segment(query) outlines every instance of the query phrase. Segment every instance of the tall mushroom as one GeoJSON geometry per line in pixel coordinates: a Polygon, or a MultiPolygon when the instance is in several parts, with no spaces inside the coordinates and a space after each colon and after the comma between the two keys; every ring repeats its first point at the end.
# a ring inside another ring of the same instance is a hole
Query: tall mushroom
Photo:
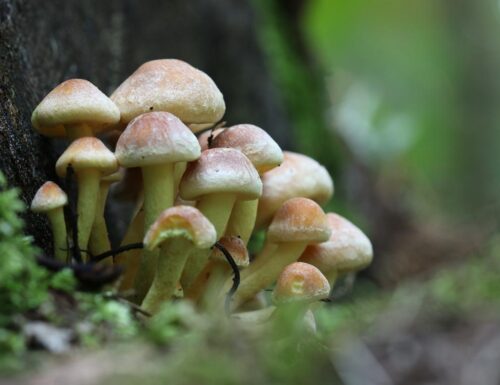
{"type": "MultiPolygon", "coordinates": [[[[204,151],[198,160],[189,164],[180,184],[179,192],[182,199],[197,201],[196,207],[213,223],[217,233],[217,240],[223,235],[234,204],[238,200],[244,200],[257,199],[261,194],[262,186],[259,176],[253,165],[244,154],[237,150],[228,148],[217,148],[204,151]]],[[[205,258],[190,258],[186,266],[182,279],[183,288],[187,290],[207,262],[209,252],[205,258]]]]}
{"type": "Polygon", "coordinates": [[[161,251],[153,282],[142,304],[143,309],[153,314],[158,311],[162,303],[169,300],[174,294],[185,263],[192,249],[209,249],[216,242],[216,233],[212,224],[195,208],[188,206],[176,206],[163,211],[147,232],[143,242],[147,250],[153,250],[160,246],[161,251]]]}
{"type": "Polygon", "coordinates": [[[54,248],[54,255],[57,260],[65,262],[67,258],[67,252],[68,248],[67,241],[67,234],[63,208],[68,202],[67,196],[55,182],[47,181],[37,191],[31,203],[31,210],[35,212],[46,214],[51,224],[53,236],[54,248]]]}
{"type": "MultiPolygon", "coordinates": [[[[116,156],[121,166],[126,167],[141,167],[143,178],[144,193],[145,233],[161,212],[174,204],[174,163],[196,160],[200,155],[200,147],[194,134],[173,114],[166,112],[151,112],[140,115],[130,122],[118,141],[116,147],[116,156]]],[[[135,288],[137,292],[139,302],[146,293],[153,279],[157,253],[150,251],[145,251],[136,277],[135,288]]]]}
{"type": "Polygon", "coordinates": [[[47,95],[33,111],[31,119],[33,125],[40,134],[51,137],[67,137],[72,140],[87,136],[93,136],[97,133],[113,128],[120,120],[120,112],[116,105],[103,93],[89,81],[81,79],[69,79],[60,84],[47,95]]]}
{"type": "MultiPolygon", "coordinates": [[[[217,134],[211,142],[211,148],[233,148],[238,150],[248,157],[260,175],[280,165],[283,161],[283,153],[277,143],[262,129],[252,124],[240,124],[225,129],[217,134]]],[[[254,228],[257,213],[258,203],[258,199],[253,200],[237,201],[234,206],[227,227],[226,234],[239,236],[245,244],[247,244],[254,228]]]]}
{"type": "Polygon", "coordinates": [[[324,242],[329,238],[331,231],[327,222],[326,216],[320,206],[312,200],[305,198],[293,198],[286,201],[276,213],[267,233],[267,240],[272,246],[266,247],[252,262],[249,267],[242,272],[240,286],[234,298],[233,304],[235,308],[250,299],[260,291],[273,283],[285,266],[298,260],[308,244],[324,242]]]}
{"type": "Polygon", "coordinates": [[[99,184],[102,176],[111,174],[118,169],[118,164],[114,155],[99,139],[92,137],[84,137],[74,141],[59,158],[56,163],[56,172],[61,177],[65,177],[69,165],[74,169],[78,183],[78,202],[77,206],[78,224],[78,242],[80,250],[86,250],[95,216],[97,204],[97,198],[99,194],[99,184]]]}

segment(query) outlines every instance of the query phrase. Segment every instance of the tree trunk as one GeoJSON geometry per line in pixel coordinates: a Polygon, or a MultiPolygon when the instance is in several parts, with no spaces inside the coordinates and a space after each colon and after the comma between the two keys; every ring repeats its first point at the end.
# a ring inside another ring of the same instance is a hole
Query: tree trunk
{"type": "MultiPolygon", "coordinates": [[[[223,0],[120,1],[76,0],[66,1],[60,0],[41,3],[19,0],[0,0],[0,149],[0,167],[11,185],[19,187],[24,201],[29,204],[39,186],[46,180],[58,181],[53,169],[55,162],[67,143],[42,137],[33,131],[30,121],[31,111],[53,87],[68,78],[86,78],[108,95],[136,68],[145,61],[158,58],[180,58],[207,72],[216,82],[225,96],[228,111],[225,118],[229,124],[252,122],[265,128],[283,144],[288,144],[287,119],[268,70],[264,55],[258,43],[256,22],[250,2],[223,0]]],[[[47,253],[51,252],[51,237],[46,220],[40,215],[26,213],[27,231],[47,253]]],[[[125,222],[117,218],[117,229],[123,228],[125,222]]]]}

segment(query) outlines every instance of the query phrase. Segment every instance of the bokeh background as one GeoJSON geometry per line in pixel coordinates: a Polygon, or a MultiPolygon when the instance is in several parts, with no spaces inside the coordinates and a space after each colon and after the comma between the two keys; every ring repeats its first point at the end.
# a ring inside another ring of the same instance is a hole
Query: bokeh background
{"type": "MultiPolygon", "coordinates": [[[[361,331],[358,337],[349,329],[345,350],[331,359],[344,384],[426,383],[500,384],[498,364],[500,357],[500,239],[497,235],[500,204],[500,1],[496,0],[429,0],[409,1],[387,0],[232,0],[53,1],[40,4],[21,0],[0,0],[0,168],[13,186],[19,187],[27,204],[44,180],[56,178],[52,167],[65,145],[40,137],[31,129],[30,114],[42,97],[61,81],[75,76],[88,79],[109,94],[144,61],[160,58],[180,58],[209,73],[223,92],[228,109],[225,118],[228,124],[255,123],[269,132],[284,149],[306,153],[327,167],[335,182],[335,196],[326,208],[348,217],[368,234],[374,245],[375,256],[372,266],[359,276],[353,292],[318,314],[319,325],[329,331],[354,323],[361,331]]],[[[27,230],[43,250],[50,254],[51,238],[44,218],[26,213],[27,230]]],[[[111,206],[107,210],[118,240],[128,221],[122,206],[111,206]]]]}

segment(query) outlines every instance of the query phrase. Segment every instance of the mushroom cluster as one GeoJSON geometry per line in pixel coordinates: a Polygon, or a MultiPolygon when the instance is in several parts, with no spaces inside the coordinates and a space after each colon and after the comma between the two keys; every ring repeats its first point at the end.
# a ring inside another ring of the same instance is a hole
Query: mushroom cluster
{"type": "Polygon", "coordinates": [[[59,85],[44,98],[32,113],[32,124],[39,133],[51,137],[65,137],[72,142],[56,162],[56,174],[62,178],[74,177],[78,186],[75,221],[63,210],[69,199],[65,192],[54,182],[48,181],[36,192],[31,210],[46,213],[52,225],[54,244],[54,258],[61,263],[85,263],[121,267],[122,273],[115,288],[153,317],[166,302],[183,298],[205,312],[229,311],[234,319],[262,322],[271,317],[278,317],[293,306],[304,317],[313,303],[328,297],[335,280],[342,276],[351,276],[369,264],[372,258],[372,248],[369,240],[356,226],[338,214],[324,212],[321,206],[333,196],[333,181],[324,167],[308,156],[282,150],[264,130],[252,124],[240,124],[228,127],[220,123],[226,109],[223,96],[211,78],[203,72],[180,60],[164,59],[144,63],[108,97],[87,80],[71,79],[59,85]],[[110,186],[115,182],[120,190],[135,201],[136,208],[120,249],[111,250],[104,212],[110,186]],[[250,258],[247,248],[250,237],[257,231],[266,231],[266,241],[262,249],[250,258]],[[274,291],[269,300],[262,297],[262,293],[274,285],[274,291]],[[107,134],[107,146],[98,136],[107,134]],[[126,246],[141,243],[141,249],[126,246]],[[235,277],[239,277],[239,287],[234,287],[235,277]]]}

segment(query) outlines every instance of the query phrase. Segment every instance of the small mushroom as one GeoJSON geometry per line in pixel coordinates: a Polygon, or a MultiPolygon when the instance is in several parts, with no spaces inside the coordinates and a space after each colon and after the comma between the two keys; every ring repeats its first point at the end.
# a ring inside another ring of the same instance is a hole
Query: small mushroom
{"type": "MultiPolygon", "coordinates": [[[[224,293],[224,285],[227,280],[232,277],[233,271],[226,258],[219,249],[215,248],[211,255],[210,260],[191,287],[188,294],[188,298],[196,302],[203,309],[216,309],[219,300],[224,293]]],[[[246,268],[249,264],[249,257],[247,249],[244,243],[239,237],[233,236],[224,236],[218,242],[229,252],[238,268],[246,268]]]]}
{"type": "Polygon", "coordinates": [[[313,266],[302,262],[295,262],[285,267],[278,278],[272,296],[276,309],[272,316],[276,320],[278,325],[280,324],[279,320],[289,321],[292,316],[296,319],[304,320],[304,318],[310,309],[310,305],[320,300],[328,298],[330,291],[330,286],[326,277],[322,274],[320,270],[313,266]]]}
{"type": "Polygon", "coordinates": [[[209,249],[216,242],[216,233],[214,227],[200,211],[190,206],[177,206],[164,210],[148,231],[144,239],[144,245],[149,250],[153,250],[157,247],[161,248],[160,255],[153,282],[142,304],[142,308],[152,314],[156,313],[163,302],[170,300],[176,291],[177,285],[186,261],[191,250],[196,249],[209,249]]]}
{"type": "Polygon", "coordinates": [[[63,208],[68,202],[67,196],[55,182],[47,181],[37,191],[31,203],[31,210],[35,212],[46,214],[51,224],[54,244],[54,254],[56,259],[62,262],[66,262],[68,249],[67,240],[67,233],[64,215],[63,208]]]}
{"type": "Polygon", "coordinates": [[[61,178],[66,176],[68,165],[74,169],[78,183],[78,202],[77,206],[78,224],[78,242],[80,250],[87,250],[87,246],[95,217],[97,204],[97,198],[99,195],[99,184],[102,176],[111,174],[118,169],[117,161],[114,155],[99,139],[92,137],[84,137],[74,141],[59,158],[56,163],[56,172],[61,178]]]}
{"type": "Polygon", "coordinates": [[[33,111],[31,119],[33,125],[40,134],[51,137],[67,137],[72,140],[82,137],[91,136],[103,131],[112,129],[118,122],[120,118],[120,112],[116,105],[103,93],[89,81],[81,79],[69,79],[60,84],[47,95],[33,111]]]}

